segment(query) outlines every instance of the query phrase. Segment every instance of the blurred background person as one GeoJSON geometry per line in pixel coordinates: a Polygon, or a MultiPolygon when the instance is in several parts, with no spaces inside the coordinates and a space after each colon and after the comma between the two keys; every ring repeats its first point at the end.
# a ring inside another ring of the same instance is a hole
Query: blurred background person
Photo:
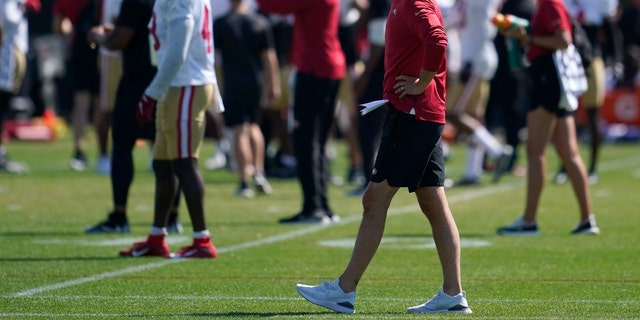
{"type": "MultiPolygon", "coordinates": [[[[134,178],[134,171],[133,151],[139,138],[153,142],[155,133],[155,123],[152,122],[141,126],[136,122],[136,110],[137,102],[156,72],[156,67],[151,64],[149,48],[149,35],[147,25],[151,17],[154,0],[122,0],[117,17],[113,24],[109,23],[92,28],[88,34],[89,41],[109,50],[121,50],[122,62],[122,76],[119,80],[112,115],[112,150],[110,175],[113,207],[106,220],[87,228],[85,232],[94,234],[99,233],[128,233],[130,229],[127,214],[127,206],[130,188],[134,178]]],[[[178,212],[179,192],[175,198],[168,220],[167,231],[171,233],[182,233],[182,226],[178,218],[178,212]]]]}
{"type": "Polygon", "coordinates": [[[640,75],[639,71],[640,63],[640,0],[630,0],[628,4],[623,7],[622,14],[619,21],[619,27],[623,36],[624,68],[624,75],[621,84],[626,87],[631,88],[640,85],[640,75]]]}
{"type": "MultiPolygon", "coordinates": [[[[603,137],[600,125],[600,109],[603,104],[606,92],[606,72],[605,68],[609,65],[616,78],[622,78],[623,67],[622,62],[622,37],[617,24],[618,0],[564,0],[570,15],[582,26],[591,45],[593,56],[587,67],[588,90],[582,96],[583,105],[586,113],[589,142],[589,164],[587,168],[589,184],[594,184],[598,182],[597,165],[603,137]],[[607,55],[606,48],[612,48],[613,52],[609,55],[613,59],[606,59],[607,55]]],[[[561,167],[553,180],[558,184],[564,184],[567,180],[567,174],[565,168],[561,167]]]]}
{"type": "MultiPolygon", "coordinates": [[[[506,171],[519,176],[525,176],[525,169],[517,165],[519,146],[524,134],[526,113],[528,109],[528,85],[525,66],[524,49],[517,40],[505,38],[502,34],[498,33],[494,39],[494,43],[498,57],[498,64],[495,75],[491,80],[489,98],[487,105],[486,120],[488,130],[504,128],[504,136],[506,144],[512,148],[513,152],[508,162],[506,171]]],[[[525,19],[530,20],[535,8],[534,0],[505,0],[499,13],[506,15],[511,15],[525,19]]]]}
{"type": "Polygon", "coordinates": [[[69,40],[66,65],[66,74],[73,93],[73,100],[70,118],[73,131],[73,145],[74,151],[69,163],[71,168],[76,171],[85,171],[88,167],[88,159],[85,152],[83,140],[89,123],[90,116],[93,115],[93,124],[97,134],[99,157],[108,157],[107,143],[108,139],[109,119],[102,116],[99,106],[99,77],[97,48],[91,46],[86,40],[87,33],[92,27],[100,24],[101,18],[101,6],[98,0],[56,0],[53,9],[53,29],[55,33],[67,35],[69,40]]]}
{"type": "MultiPolygon", "coordinates": [[[[391,1],[387,0],[370,0],[365,18],[367,33],[368,49],[362,57],[364,68],[354,84],[354,93],[359,104],[382,99],[383,90],[384,68],[385,33],[386,23],[391,1]]],[[[382,128],[386,114],[386,108],[379,108],[362,117],[358,115],[357,124],[359,145],[362,155],[362,163],[364,179],[358,187],[348,192],[349,196],[362,196],[365,191],[371,177],[374,163],[377,153],[382,132],[382,128]]]]}
{"type": "Polygon", "coordinates": [[[338,39],[339,9],[339,0],[311,0],[307,1],[291,0],[257,0],[260,10],[267,12],[294,15],[293,46],[292,51],[296,68],[293,109],[293,149],[296,157],[298,178],[302,189],[303,199],[302,210],[293,216],[281,219],[279,223],[337,223],[339,218],[333,212],[329,204],[327,185],[330,171],[326,151],[327,140],[334,123],[336,104],[336,97],[340,83],[346,71],[345,58],[338,39]]]}
{"type": "Polygon", "coordinates": [[[523,214],[511,224],[497,229],[499,235],[539,235],[536,217],[545,180],[546,168],[545,150],[552,141],[571,181],[579,208],[579,221],[575,228],[571,230],[571,234],[599,234],[600,230],[596,224],[595,216],[592,209],[586,170],[580,154],[576,135],[574,115],[572,111],[560,106],[561,88],[557,70],[552,56],[555,50],[565,49],[573,43],[571,19],[562,0],[538,0],[528,31],[522,27],[509,31],[502,31],[504,35],[521,41],[522,45],[528,47],[527,58],[531,63],[528,71],[532,87],[530,94],[530,108],[527,114],[527,156],[528,162],[526,199],[523,214]]]}
{"type": "Polygon", "coordinates": [[[466,154],[466,167],[462,178],[457,181],[446,184],[456,186],[477,185],[484,170],[483,165],[486,151],[495,162],[495,166],[492,180],[496,183],[506,170],[513,151],[510,146],[504,146],[484,126],[486,106],[489,97],[490,81],[494,75],[498,64],[498,58],[493,41],[497,31],[491,20],[496,14],[500,4],[501,0],[461,0],[456,4],[460,13],[459,32],[461,67],[458,74],[449,78],[451,83],[448,89],[447,110],[447,120],[454,125],[458,132],[467,134],[468,138],[466,154]]]}
{"type": "Polygon", "coordinates": [[[224,86],[222,94],[225,105],[224,117],[226,126],[231,128],[233,135],[233,148],[240,181],[236,195],[247,198],[253,197],[255,193],[250,184],[259,194],[271,194],[272,188],[265,176],[265,141],[259,124],[263,116],[263,111],[266,105],[280,98],[280,85],[278,61],[274,48],[273,38],[268,20],[249,9],[245,0],[229,0],[231,8],[228,13],[214,21],[214,31],[215,47],[220,53],[224,86]]]}
{"type": "Polygon", "coordinates": [[[28,166],[24,163],[14,161],[10,160],[2,137],[3,135],[5,116],[9,113],[11,98],[20,90],[26,71],[26,55],[29,49],[28,27],[27,14],[29,11],[38,12],[41,8],[39,0],[0,0],[0,171],[12,173],[24,173],[28,171],[28,166]]]}

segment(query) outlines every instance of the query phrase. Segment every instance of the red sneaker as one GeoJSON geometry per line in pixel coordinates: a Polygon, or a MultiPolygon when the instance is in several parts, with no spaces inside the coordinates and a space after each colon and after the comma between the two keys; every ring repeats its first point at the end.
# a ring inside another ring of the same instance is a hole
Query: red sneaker
{"type": "Polygon", "coordinates": [[[170,250],[168,246],[164,240],[164,236],[154,236],[150,235],[146,241],[138,242],[134,243],[132,247],[128,249],[124,249],[120,251],[120,256],[129,256],[134,257],[149,256],[170,257],[170,250]]]}
{"type": "Polygon", "coordinates": [[[208,237],[201,239],[194,239],[193,245],[181,248],[178,252],[172,254],[171,258],[217,258],[217,250],[208,237]]]}

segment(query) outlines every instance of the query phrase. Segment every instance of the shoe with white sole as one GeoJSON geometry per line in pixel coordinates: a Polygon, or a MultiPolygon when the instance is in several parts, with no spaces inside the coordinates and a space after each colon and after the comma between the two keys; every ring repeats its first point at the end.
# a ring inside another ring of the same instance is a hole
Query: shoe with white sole
{"type": "Polygon", "coordinates": [[[499,235],[512,236],[534,236],[539,235],[539,231],[536,222],[528,223],[524,222],[523,217],[520,217],[509,226],[501,227],[496,230],[499,235]]]}
{"type": "Polygon", "coordinates": [[[445,293],[441,287],[439,292],[431,299],[423,304],[408,308],[407,311],[411,313],[456,313],[471,314],[472,310],[470,309],[464,292],[462,292],[454,296],[450,296],[445,293]]]}
{"type": "Polygon", "coordinates": [[[315,286],[310,286],[297,283],[296,288],[299,294],[311,303],[327,308],[339,313],[355,313],[355,308],[354,308],[356,292],[355,291],[346,293],[339,287],[339,279],[337,279],[332,282],[322,280],[323,284],[315,286]]]}
{"type": "Polygon", "coordinates": [[[578,224],[571,232],[571,234],[576,235],[580,234],[589,235],[597,235],[600,233],[600,229],[598,228],[596,222],[594,214],[590,215],[588,219],[578,224]]]}

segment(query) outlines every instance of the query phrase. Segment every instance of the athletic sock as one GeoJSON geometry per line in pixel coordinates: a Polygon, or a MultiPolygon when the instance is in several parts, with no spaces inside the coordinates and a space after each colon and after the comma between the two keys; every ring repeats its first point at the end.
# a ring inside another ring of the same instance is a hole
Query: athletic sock
{"type": "Polygon", "coordinates": [[[205,229],[206,230],[198,231],[194,231],[193,235],[194,239],[200,239],[209,238],[210,236],[210,234],[209,230],[205,229]]]}
{"type": "Polygon", "coordinates": [[[496,158],[503,154],[503,148],[499,141],[484,127],[479,127],[473,130],[473,137],[475,141],[484,146],[492,157],[496,158]]]}

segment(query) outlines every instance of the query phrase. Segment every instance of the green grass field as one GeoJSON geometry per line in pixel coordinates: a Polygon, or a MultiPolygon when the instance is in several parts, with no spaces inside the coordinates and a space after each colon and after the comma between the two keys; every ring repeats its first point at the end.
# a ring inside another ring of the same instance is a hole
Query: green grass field
{"type": "MultiPolygon", "coordinates": [[[[337,277],[346,265],[360,218],[360,199],[344,195],[355,186],[330,186],[331,204],[344,221],[334,226],[279,225],[276,219],[296,213],[300,207],[300,192],[296,180],[272,180],[274,195],[247,200],[235,198],[236,176],[226,171],[205,172],[207,220],[220,256],[214,260],[175,260],[156,258],[120,258],[117,251],[145,238],[152,220],[153,176],[147,169],[148,147],[136,148],[136,176],[131,192],[128,215],[133,232],[125,235],[85,235],[84,227],[102,220],[111,207],[109,178],[92,172],[74,173],[67,167],[72,145],[68,137],[54,143],[9,143],[10,155],[29,164],[32,172],[23,176],[0,175],[0,319],[152,318],[157,319],[210,318],[410,319],[419,318],[530,319],[640,319],[640,146],[631,144],[607,145],[602,152],[599,183],[591,188],[592,201],[602,232],[600,236],[569,236],[578,219],[577,206],[570,186],[546,183],[538,219],[541,236],[513,238],[496,236],[495,229],[516,219],[523,207],[525,189],[523,177],[508,176],[493,186],[488,175],[480,187],[447,189],[447,194],[462,236],[462,279],[473,314],[450,316],[409,315],[405,308],[422,303],[435,294],[441,284],[441,272],[431,240],[431,231],[412,195],[401,189],[392,204],[383,244],[359,286],[355,315],[339,315],[304,301],[295,291],[295,283],[314,284],[337,277]]],[[[191,242],[191,230],[185,206],[180,210],[186,233],[167,237],[172,251],[191,242]]],[[[464,147],[455,145],[453,159],[447,163],[447,173],[457,179],[463,171],[464,147]]],[[[333,165],[334,173],[344,176],[346,165],[344,145],[339,143],[339,157],[333,165]]],[[[551,148],[548,153],[550,174],[557,166],[557,157],[551,148]]],[[[202,157],[210,156],[214,146],[208,141],[202,157]]]]}

